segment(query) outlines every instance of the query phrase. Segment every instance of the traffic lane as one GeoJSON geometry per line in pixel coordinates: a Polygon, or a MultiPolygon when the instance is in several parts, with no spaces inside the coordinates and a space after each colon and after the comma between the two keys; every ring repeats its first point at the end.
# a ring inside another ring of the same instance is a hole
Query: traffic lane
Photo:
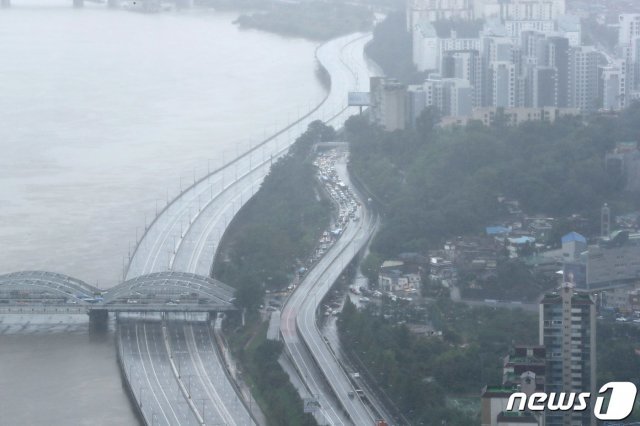
{"type": "Polygon", "coordinates": [[[283,338],[288,351],[295,366],[302,377],[310,393],[314,395],[323,395],[321,406],[322,415],[332,424],[341,425],[352,424],[349,420],[343,417],[339,409],[335,407],[335,402],[328,396],[326,391],[321,385],[324,379],[316,366],[314,361],[306,346],[298,338],[295,321],[295,309],[289,309],[288,306],[295,306],[304,299],[303,291],[299,287],[294,293],[292,297],[300,299],[300,301],[291,298],[283,310],[284,320],[281,324],[285,327],[283,331],[283,338]]]}
{"type": "Polygon", "coordinates": [[[296,326],[297,306],[300,306],[306,296],[304,282],[293,293],[283,308],[282,314],[281,331],[285,345],[291,357],[291,359],[308,389],[311,394],[319,396],[322,395],[321,408],[320,408],[322,415],[330,424],[337,425],[347,425],[352,424],[343,414],[332,397],[327,393],[328,389],[321,385],[326,380],[316,365],[314,360],[305,344],[298,337],[298,332],[296,326]]]}
{"type": "Polygon", "coordinates": [[[305,343],[301,341],[287,343],[287,349],[301,377],[304,381],[310,393],[315,396],[320,404],[320,411],[324,419],[332,425],[351,425],[353,424],[337,405],[334,397],[333,399],[331,389],[325,385],[326,379],[316,365],[314,360],[305,343]]]}
{"type": "Polygon", "coordinates": [[[230,410],[236,423],[243,426],[251,426],[255,425],[248,408],[240,398],[229,380],[216,345],[210,325],[199,324],[201,325],[194,325],[194,331],[196,332],[198,349],[209,374],[214,374],[214,380],[224,384],[221,393],[228,401],[230,410]]]}
{"type": "Polygon", "coordinates": [[[371,415],[363,404],[356,404],[354,400],[345,397],[348,390],[352,388],[348,378],[330,353],[327,347],[315,325],[315,313],[319,302],[329,290],[331,285],[342,271],[338,266],[341,258],[350,262],[351,257],[348,246],[353,243],[357,234],[366,226],[371,227],[366,211],[363,211],[363,218],[360,226],[350,228],[354,231],[346,232],[338,241],[345,241],[345,244],[336,244],[317,266],[308,277],[321,293],[312,299],[308,296],[298,317],[299,324],[302,328],[303,336],[312,348],[312,353],[327,376],[336,393],[345,395],[338,395],[354,420],[357,422],[373,420],[371,415]],[[323,287],[322,282],[326,283],[323,287]]]}
{"type": "Polygon", "coordinates": [[[166,253],[173,241],[173,236],[180,232],[180,227],[187,223],[194,206],[198,205],[201,197],[211,191],[210,187],[218,187],[214,194],[221,194],[224,179],[223,175],[213,175],[189,190],[184,192],[171,202],[168,206],[155,220],[144,235],[130,262],[128,274],[128,279],[154,271],[154,263],[157,263],[160,253],[166,253]]]}
{"type": "MultiPolygon", "coordinates": [[[[327,347],[316,328],[315,321],[315,314],[312,310],[311,313],[302,317],[303,325],[307,330],[307,334],[310,338],[309,343],[312,348],[312,352],[316,358],[331,382],[346,408],[353,417],[357,424],[370,420],[371,416],[363,404],[357,403],[357,399],[351,399],[347,397],[349,390],[353,389],[348,378],[327,347]]],[[[336,277],[342,272],[336,266],[332,267],[334,271],[330,279],[336,277]]]]}
{"type": "Polygon", "coordinates": [[[187,337],[185,333],[185,327],[181,324],[171,324],[169,328],[171,329],[170,333],[172,340],[175,344],[174,360],[179,364],[179,372],[181,380],[193,402],[192,410],[196,410],[203,419],[208,422],[224,423],[228,423],[228,421],[221,412],[220,403],[211,399],[209,392],[206,388],[207,384],[202,379],[202,372],[198,367],[194,361],[193,351],[189,346],[187,337]]]}
{"type": "Polygon", "coordinates": [[[259,187],[267,170],[256,170],[250,181],[233,193],[227,194],[223,203],[210,205],[201,215],[198,221],[190,227],[176,255],[173,269],[203,275],[209,275],[211,264],[218,246],[226,228],[234,216],[244,203],[253,195],[254,189],[259,187]]]}
{"type": "MultiPolygon", "coordinates": [[[[183,223],[188,226],[191,222],[194,210],[201,207],[203,197],[206,201],[208,195],[210,200],[214,198],[213,191],[214,186],[221,186],[216,192],[220,195],[225,193],[224,180],[233,168],[235,182],[239,169],[247,168],[246,173],[251,173],[253,158],[253,153],[235,163],[233,167],[228,167],[193,186],[178,197],[156,221],[147,232],[139,249],[135,251],[127,276],[129,278],[151,272],[167,270],[171,261],[171,254],[175,249],[175,243],[176,233],[183,223]],[[169,258],[165,264],[165,252],[169,258]]],[[[344,96],[345,89],[356,84],[353,78],[348,78],[345,72],[346,64],[341,57],[342,67],[338,66],[335,59],[329,60],[326,57],[320,61],[324,61],[332,74],[332,83],[336,85],[336,90],[331,90],[325,104],[329,105],[330,110],[336,108],[334,101],[338,101],[340,95],[344,96]]],[[[361,39],[362,35],[351,35],[326,45],[325,49],[319,49],[319,58],[323,57],[324,50],[329,51],[335,58],[337,49],[340,49],[339,55],[344,55],[344,41],[349,46],[351,41],[361,39]]],[[[304,127],[318,117],[312,116],[293,127],[304,127]]],[[[262,164],[266,164],[265,157],[265,148],[262,148],[262,164]]],[[[277,148],[279,140],[268,142],[277,148]]],[[[178,239],[182,238],[182,230],[178,231],[178,239]]],[[[319,115],[326,114],[322,107],[319,115]]],[[[355,74],[352,69],[347,68],[351,74],[355,74]]],[[[344,100],[337,104],[344,105],[344,100]]],[[[184,270],[179,268],[175,270],[184,270]]]]}
{"type": "MultiPolygon", "coordinates": [[[[228,167],[183,192],[165,211],[158,220],[152,224],[152,228],[145,235],[147,249],[151,254],[140,254],[144,261],[141,267],[135,252],[128,278],[156,270],[159,261],[162,262],[163,254],[167,249],[172,249],[169,245],[171,237],[175,234],[175,228],[180,221],[190,219],[192,208],[201,203],[201,197],[207,195],[215,185],[224,185],[224,178],[230,179],[228,175],[231,170],[237,178],[238,169],[245,169],[248,173],[252,166],[254,153],[237,161],[232,167],[228,167]]],[[[341,78],[345,74],[343,69],[333,67],[329,62],[329,69],[335,68],[333,74],[333,81],[337,87],[347,87],[350,83],[347,78],[343,83],[341,78]]],[[[293,126],[294,130],[306,128],[309,123],[326,113],[322,107],[319,111],[293,126]]],[[[330,108],[335,108],[332,101],[337,101],[339,94],[344,95],[344,91],[337,89],[330,92],[328,98],[330,108]]],[[[276,149],[279,141],[274,140],[266,143],[271,145],[270,150],[276,149]]],[[[339,40],[333,43],[328,43],[327,47],[337,46],[343,42],[339,40]]],[[[262,164],[266,163],[265,148],[262,148],[262,164]]],[[[218,190],[219,194],[225,190],[218,190]]],[[[349,36],[344,39],[353,38],[349,36]]]]}
{"type": "MultiPolygon", "coordinates": [[[[351,399],[347,397],[348,391],[352,389],[349,379],[329,351],[316,326],[315,319],[315,312],[317,307],[317,303],[306,303],[299,317],[299,323],[302,332],[315,358],[338,396],[356,424],[363,422],[373,421],[373,418],[363,404],[357,399],[351,399]]],[[[333,283],[341,273],[339,265],[341,254],[334,258],[332,263],[324,271],[318,282],[333,283]]],[[[329,288],[328,284],[325,289],[321,289],[322,293],[326,293],[329,288]]],[[[347,251],[349,246],[345,245],[347,251]]]]}
{"type": "Polygon", "coordinates": [[[235,422],[229,415],[224,403],[221,399],[216,390],[210,382],[197,350],[192,330],[190,325],[184,325],[184,331],[191,365],[195,374],[195,378],[198,384],[197,388],[201,391],[201,396],[197,397],[202,406],[203,412],[208,412],[209,416],[205,420],[213,421],[234,426],[235,422]]]}
{"type": "Polygon", "coordinates": [[[160,416],[159,421],[163,424],[171,425],[172,416],[170,406],[167,401],[163,396],[161,385],[157,376],[154,372],[153,363],[144,333],[144,329],[138,323],[134,323],[137,348],[141,358],[142,374],[148,387],[141,387],[139,395],[139,403],[146,421],[154,422],[156,415],[160,416]],[[145,390],[151,395],[146,397],[145,390]],[[154,401],[156,406],[153,406],[154,401]]]}
{"type": "Polygon", "coordinates": [[[142,323],[147,349],[149,351],[153,373],[158,380],[160,386],[160,390],[167,403],[168,408],[171,415],[169,418],[169,424],[181,424],[188,415],[192,415],[191,411],[182,403],[183,397],[179,388],[179,384],[176,379],[171,368],[168,352],[164,343],[164,338],[160,324],[150,324],[142,323]]]}

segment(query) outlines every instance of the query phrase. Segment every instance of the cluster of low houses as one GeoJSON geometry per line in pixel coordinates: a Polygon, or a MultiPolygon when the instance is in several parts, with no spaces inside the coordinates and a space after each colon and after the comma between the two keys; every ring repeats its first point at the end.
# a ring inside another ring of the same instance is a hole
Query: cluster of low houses
{"type": "MultiPolygon", "coordinates": [[[[502,199],[515,220],[487,227],[483,235],[459,237],[447,242],[439,249],[430,251],[427,256],[414,253],[405,253],[394,259],[385,261],[379,271],[379,286],[382,291],[396,293],[418,293],[423,280],[449,287],[456,285],[459,275],[463,272],[474,276],[473,285],[496,274],[496,270],[500,260],[519,258],[538,273],[551,277],[561,277],[574,283],[577,290],[598,295],[599,307],[604,311],[614,311],[619,314],[640,312],[640,234],[638,230],[640,214],[633,214],[616,217],[603,231],[601,236],[591,238],[590,243],[583,235],[572,231],[562,237],[562,246],[557,249],[551,249],[540,242],[547,241],[556,219],[548,217],[524,217],[516,201],[502,199]]],[[[572,223],[580,225],[582,218],[575,216],[570,218],[572,223]]]]}

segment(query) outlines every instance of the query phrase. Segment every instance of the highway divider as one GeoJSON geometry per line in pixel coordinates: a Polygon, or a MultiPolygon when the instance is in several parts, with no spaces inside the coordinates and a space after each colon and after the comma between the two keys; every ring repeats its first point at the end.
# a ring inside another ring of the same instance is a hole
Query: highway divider
{"type": "Polygon", "coordinates": [[[169,355],[169,359],[172,371],[178,383],[180,390],[189,406],[194,413],[198,421],[201,425],[205,425],[202,415],[200,414],[187,389],[183,382],[174,360],[173,358],[173,354],[170,343],[167,333],[165,324],[163,324],[162,327],[163,342],[169,355]]]}

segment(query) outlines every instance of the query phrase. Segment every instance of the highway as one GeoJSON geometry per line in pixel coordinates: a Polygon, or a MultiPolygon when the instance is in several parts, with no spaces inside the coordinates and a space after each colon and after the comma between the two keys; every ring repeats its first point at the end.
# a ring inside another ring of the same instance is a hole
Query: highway
{"type": "MultiPolygon", "coordinates": [[[[339,128],[356,109],[346,107],[348,91],[368,91],[370,70],[363,54],[364,45],[371,39],[371,34],[353,34],[327,42],[319,47],[316,54],[318,60],[331,76],[331,88],[323,102],[303,117],[221,168],[194,182],[158,212],[137,243],[123,274],[123,279],[130,279],[155,272],[178,271],[210,276],[214,257],[221,239],[230,222],[243,205],[257,192],[272,163],[285,154],[297,136],[303,133],[312,121],[322,120],[339,128]]],[[[138,403],[143,398],[148,405],[143,405],[143,414],[148,424],[173,424],[181,418],[189,424],[215,419],[221,424],[234,425],[254,424],[246,407],[226,375],[223,364],[211,338],[207,339],[202,330],[195,325],[186,325],[184,330],[177,330],[171,325],[159,333],[154,325],[141,323],[134,326],[126,326],[121,332],[122,346],[142,357],[142,361],[137,363],[127,358],[131,371],[128,376],[138,403]],[[147,390],[148,394],[135,392],[136,385],[147,390]],[[130,341],[137,343],[133,348],[130,341]]],[[[337,413],[331,413],[337,424],[346,424],[346,417],[337,413]]],[[[330,389],[316,388],[316,394],[326,395],[330,389]]],[[[317,369],[312,373],[315,377],[321,375],[317,369]]]]}
{"type": "Polygon", "coordinates": [[[190,324],[177,322],[169,324],[168,331],[173,360],[181,380],[187,385],[188,393],[192,395],[192,399],[201,402],[205,408],[203,419],[207,424],[219,424],[244,426],[254,424],[253,420],[240,399],[236,397],[236,392],[227,378],[226,373],[220,363],[211,328],[208,324],[190,324]]]}
{"type": "Polygon", "coordinates": [[[171,270],[189,272],[207,276],[211,273],[212,261],[225,230],[239,209],[257,192],[273,161],[284,155],[297,136],[303,133],[313,120],[322,120],[339,128],[356,109],[346,107],[348,91],[368,91],[369,65],[362,54],[365,43],[371,38],[369,34],[353,34],[325,43],[319,47],[316,54],[319,61],[331,75],[331,89],[322,104],[315,110],[269,138],[258,147],[198,181],[184,191],[161,211],[147,228],[136,246],[124,275],[126,279],[150,273],[171,270]]]}
{"type": "MultiPolygon", "coordinates": [[[[281,316],[281,331],[284,341],[293,363],[309,389],[310,393],[320,395],[321,411],[326,421],[331,424],[373,425],[376,417],[356,394],[350,398],[349,393],[355,389],[318,329],[316,321],[316,313],[319,305],[345,267],[366,244],[378,225],[378,219],[373,216],[362,206],[359,221],[350,221],[344,232],[314,268],[312,268],[287,302],[281,316]],[[334,395],[340,400],[340,404],[335,404],[334,397],[323,391],[322,381],[315,372],[317,364],[330,386],[334,395]],[[346,419],[340,407],[347,412],[346,419]]],[[[346,157],[336,163],[336,170],[342,181],[352,188],[346,168],[346,157]]]]}
{"type": "Polygon", "coordinates": [[[164,345],[160,323],[153,323],[120,321],[118,325],[119,329],[118,340],[122,366],[132,391],[145,418],[149,424],[160,425],[197,425],[201,424],[180,391],[179,385],[170,367],[169,356],[164,345]]]}
{"type": "Polygon", "coordinates": [[[193,324],[182,322],[169,322],[164,324],[160,322],[126,321],[120,320],[118,335],[121,361],[132,390],[148,423],[157,425],[224,424],[230,426],[249,426],[255,424],[241,401],[235,397],[235,391],[227,379],[226,374],[219,362],[210,327],[207,323],[193,324]]]}

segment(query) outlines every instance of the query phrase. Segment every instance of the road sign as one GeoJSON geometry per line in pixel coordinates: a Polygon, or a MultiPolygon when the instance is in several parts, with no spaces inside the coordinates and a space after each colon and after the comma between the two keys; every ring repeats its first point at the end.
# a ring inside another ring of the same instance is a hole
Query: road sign
{"type": "Polygon", "coordinates": [[[348,106],[370,106],[370,96],[369,92],[348,92],[348,106]]]}

